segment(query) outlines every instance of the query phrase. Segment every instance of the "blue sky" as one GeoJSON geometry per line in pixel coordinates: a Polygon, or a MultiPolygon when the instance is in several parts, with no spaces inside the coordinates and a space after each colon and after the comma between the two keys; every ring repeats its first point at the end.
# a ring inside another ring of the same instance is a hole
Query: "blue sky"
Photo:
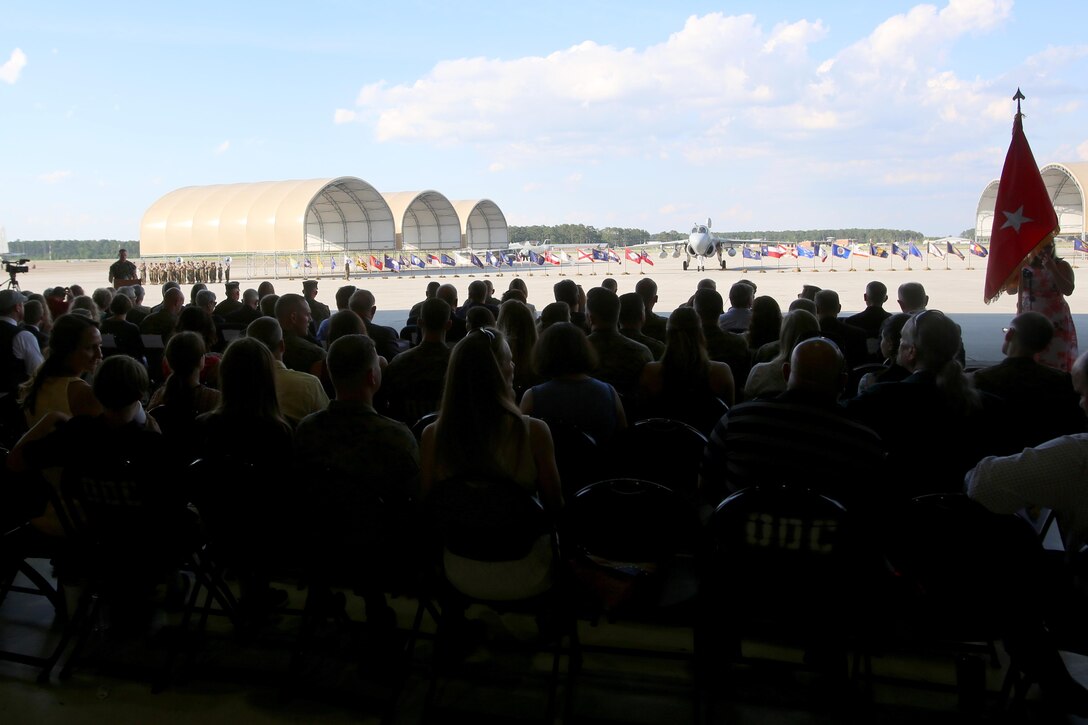
{"type": "Polygon", "coordinates": [[[319,3],[7,3],[0,11],[0,220],[8,239],[138,238],[141,214],[158,196],[187,185],[354,175],[385,191],[434,188],[453,199],[488,197],[499,203],[511,224],[579,223],[667,230],[712,216],[717,231],[830,227],[906,227],[939,236],[972,227],[979,193],[999,172],[1008,143],[1017,86],[1027,95],[1025,128],[1039,163],[1088,160],[1088,45],[1083,40],[1088,3],[1062,1],[956,0],[936,4],[791,2],[665,3],[333,2],[319,3]]]}

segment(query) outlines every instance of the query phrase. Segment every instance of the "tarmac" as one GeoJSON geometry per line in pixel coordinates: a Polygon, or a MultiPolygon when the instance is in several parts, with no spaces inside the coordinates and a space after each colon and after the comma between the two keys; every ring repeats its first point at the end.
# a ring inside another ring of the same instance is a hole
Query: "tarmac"
{"type": "MultiPolygon", "coordinates": [[[[713,279],[727,304],[729,286],[743,278],[757,285],[757,295],[772,295],[785,309],[806,284],[838,290],[845,316],[864,308],[863,292],[868,281],[880,280],[889,287],[888,311],[897,311],[895,291],[904,281],[922,282],[930,299],[929,308],[945,311],[961,325],[969,368],[1001,360],[1002,329],[1016,313],[1015,296],[1005,296],[988,306],[982,299],[986,260],[974,257],[919,260],[861,258],[848,260],[766,259],[756,262],[729,257],[724,271],[709,259],[706,271],[682,270],[682,258],[652,258],[654,264],[616,263],[589,263],[540,266],[520,263],[513,268],[431,267],[400,272],[353,273],[350,283],[373,292],[377,301],[376,321],[400,329],[411,306],[423,299],[427,281],[455,284],[463,302],[469,283],[475,279],[492,279],[498,298],[515,276],[524,280],[529,290],[529,301],[539,310],[554,299],[551,286],[568,276],[587,289],[599,285],[607,275],[616,278],[620,294],[631,291],[642,276],[651,276],[658,285],[659,301],[654,311],[664,316],[690,298],[701,278],[713,279]]],[[[39,291],[51,286],[80,284],[89,295],[97,286],[108,286],[107,271],[112,260],[33,261],[31,270],[17,277],[23,290],[39,291]]],[[[278,293],[302,291],[303,270],[252,270],[236,265],[232,270],[232,279],[241,282],[242,289],[255,287],[265,279],[272,281],[278,293]]],[[[318,299],[335,309],[335,289],[348,282],[328,269],[310,271],[310,276],[320,280],[318,299]]],[[[1081,340],[1088,327],[1088,299],[1076,292],[1068,299],[1081,340]]],[[[146,304],[152,305],[162,300],[159,286],[147,285],[146,304]]],[[[224,288],[222,282],[208,285],[222,299],[224,288]]],[[[1080,254],[1066,257],[1078,272],[1080,254]]]]}

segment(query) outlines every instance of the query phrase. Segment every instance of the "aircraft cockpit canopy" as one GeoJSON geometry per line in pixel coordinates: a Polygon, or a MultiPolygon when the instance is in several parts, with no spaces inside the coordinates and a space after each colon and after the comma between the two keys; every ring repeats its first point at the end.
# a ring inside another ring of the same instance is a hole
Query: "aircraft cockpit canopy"
{"type": "Polygon", "coordinates": [[[707,234],[707,227],[700,225],[696,225],[692,230],[691,234],[707,234]]]}

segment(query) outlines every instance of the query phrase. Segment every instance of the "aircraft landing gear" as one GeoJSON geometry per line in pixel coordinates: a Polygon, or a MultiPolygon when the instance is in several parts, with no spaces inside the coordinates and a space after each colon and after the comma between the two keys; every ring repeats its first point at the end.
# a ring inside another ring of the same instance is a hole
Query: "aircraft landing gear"
{"type": "Polygon", "coordinates": [[[682,262],[682,266],[684,271],[687,271],[689,267],[689,262],[690,261],[686,260],[682,262]]]}

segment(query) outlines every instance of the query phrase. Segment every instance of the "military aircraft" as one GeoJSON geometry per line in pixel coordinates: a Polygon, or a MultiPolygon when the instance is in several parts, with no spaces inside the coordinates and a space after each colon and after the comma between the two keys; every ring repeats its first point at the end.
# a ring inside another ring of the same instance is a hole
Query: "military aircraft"
{"type": "Polygon", "coordinates": [[[698,271],[705,271],[705,260],[709,257],[716,257],[722,269],[726,268],[726,262],[722,257],[723,251],[727,252],[729,256],[735,256],[736,252],[735,247],[739,245],[762,243],[764,239],[748,239],[744,240],[716,237],[711,232],[712,221],[708,217],[706,225],[696,223],[693,227],[684,250],[686,256],[683,266],[684,271],[689,269],[692,257],[696,257],[698,271]]]}

